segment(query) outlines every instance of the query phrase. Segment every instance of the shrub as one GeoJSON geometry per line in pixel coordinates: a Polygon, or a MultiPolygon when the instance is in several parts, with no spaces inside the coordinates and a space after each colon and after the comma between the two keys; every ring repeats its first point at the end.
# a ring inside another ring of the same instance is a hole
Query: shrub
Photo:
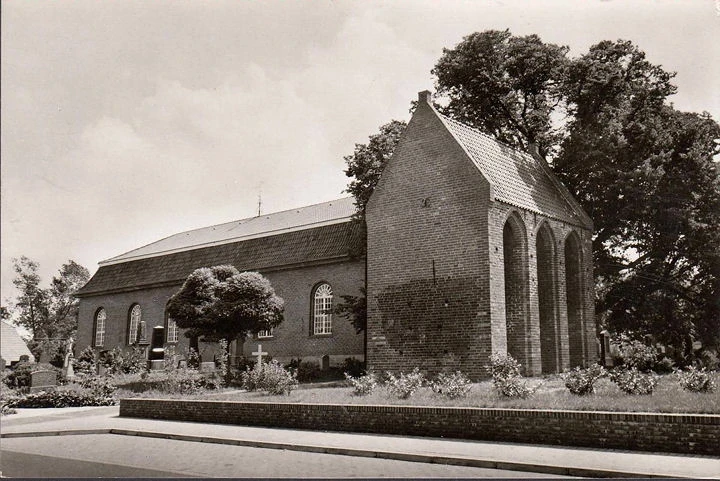
{"type": "Polygon", "coordinates": [[[310,382],[315,380],[319,378],[321,373],[320,366],[315,362],[307,361],[303,361],[298,364],[297,370],[297,380],[300,382],[310,382]]]}
{"type": "Polygon", "coordinates": [[[353,377],[358,378],[366,374],[365,363],[353,357],[345,359],[342,367],[342,371],[347,374],[353,377]]]}
{"type": "Polygon", "coordinates": [[[288,394],[297,387],[298,382],[296,378],[296,374],[288,371],[277,361],[274,360],[269,363],[261,365],[261,369],[247,369],[242,375],[242,384],[243,388],[249,391],[265,391],[271,394],[277,395],[282,394],[288,394]]]}
{"type": "Polygon", "coordinates": [[[377,377],[373,374],[366,374],[359,377],[354,377],[349,373],[345,371],[344,375],[347,380],[353,388],[353,394],[359,396],[367,395],[371,393],[377,385],[377,377]]]}
{"type": "Polygon", "coordinates": [[[92,406],[108,406],[116,404],[115,398],[104,396],[97,396],[90,391],[82,389],[83,390],[68,390],[44,391],[29,394],[10,400],[7,405],[11,408],[53,408],[92,406]]]}
{"type": "Polygon", "coordinates": [[[78,357],[73,359],[73,369],[76,374],[93,375],[97,372],[96,365],[95,351],[90,345],[82,351],[78,357]]]}
{"type": "Polygon", "coordinates": [[[79,385],[93,395],[100,397],[112,397],[117,390],[117,386],[111,383],[110,379],[106,377],[93,376],[90,376],[80,379],[79,385]]]}
{"type": "Polygon", "coordinates": [[[416,366],[411,373],[403,373],[401,372],[397,378],[390,372],[387,372],[388,381],[387,382],[387,386],[390,393],[400,399],[407,399],[421,387],[425,381],[424,376],[416,366]]]}
{"type": "Polygon", "coordinates": [[[162,373],[158,383],[156,383],[155,388],[165,393],[180,394],[194,394],[207,385],[205,377],[200,373],[192,369],[176,369],[162,373]]]}
{"type": "Polygon", "coordinates": [[[457,371],[454,373],[440,373],[430,385],[433,392],[451,398],[457,398],[466,397],[472,386],[471,382],[461,371],[457,371]]]}
{"type": "Polygon", "coordinates": [[[100,364],[106,367],[109,374],[128,374],[139,373],[147,370],[147,361],[144,349],[137,346],[132,346],[128,349],[123,349],[116,347],[109,351],[106,351],[100,360],[100,364]]]}
{"type": "Polygon", "coordinates": [[[715,384],[711,374],[705,368],[699,369],[691,365],[685,372],[678,370],[675,372],[679,383],[683,390],[694,392],[711,392],[715,389],[715,384]]]}
{"type": "Polygon", "coordinates": [[[653,369],[656,365],[658,361],[657,351],[655,347],[649,346],[638,340],[631,339],[626,336],[620,336],[619,343],[618,353],[613,359],[615,366],[622,366],[629,369],[635,368],[640,371],[648,371],[653,369]]]}
{"type": "Polygon", "coordinates": [[[605,369],[596,363],[588,368],[584,369],[577,367],[563,376],[566,388],[573,394],[578,395],[583,395],[592,394],[594,391],[594,385],[596,381],[607,374],[605,369]]]}
{"type": "Polygon", "coordinates": [[[526,398],[535,392],[529,387],[526,382],[520,374],[521,364],[509,355],[494,354],[490,358],[490,364],[487,368],[492,377],[493,386],[498,393],[505,397],[518,398],[526,398]]]}
{"type": "Polygon", "coordinates": [[[642,373],[635,367],[628,369],[616,369],[611,372],[611,380],[624,392],[628,394],[639,395],[647,395],[652,394],[657,384],[657,378],[652,374],[642,373]]]}

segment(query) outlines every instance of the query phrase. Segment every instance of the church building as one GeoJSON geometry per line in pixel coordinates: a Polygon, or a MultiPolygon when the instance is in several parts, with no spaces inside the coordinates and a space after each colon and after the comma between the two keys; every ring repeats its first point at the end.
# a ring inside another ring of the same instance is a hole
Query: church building
{"type": "MultiPolygon", "coordinates": [[[[513,149],[474,129],[442,115],[430,104],[430,92],[421,92],[418,105],[366,208],[367,257],[355,258],[357,243],[363,241],[351,218],[355,209],[352,197],[180,233],[102,262],[97,272],[81,290],[77,348],[92,346],[99,351],[148,341],[151,328],[164,325],[167,345],[176,345],[176,352],[186,352],[189,343],[166,312],[167,302],[195,268],[226,264],[264,274],[285,302],[284,322],[272,331],[263,332],[236,347],[235,355],[249,357],[258,344],[275,359],[285,362],[295,359],[317,361],[324,369],[352,357],[366,361],[369,371],[407,371],[417,366],[430,374],[459,369],[475,379],[488,377],[484,367],[492,353],[508,353],[520,361],[528,375],[558,372],[594,361],[597,357],[591,247],[592,221],[541,158],[513,149]],[[349,321],[329,312],[346,295],[358,296],[367,284],[368,333],[356,333],[349,321]]],[[[200,341],[199,350],[210,356],[215,346],[200,341]]]]}

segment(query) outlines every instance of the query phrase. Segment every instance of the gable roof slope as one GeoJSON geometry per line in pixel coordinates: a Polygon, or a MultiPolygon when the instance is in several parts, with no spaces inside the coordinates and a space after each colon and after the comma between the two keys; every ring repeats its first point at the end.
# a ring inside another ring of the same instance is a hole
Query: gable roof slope
{"type": "Polygon", "coordinates": [[[254,217],[187,231],[176,234],[100,262],[99,266],[108,265],[179,252],[274,235],[349,221],[355,210],[353,196],[331,201],[254,217]]]}
{"type": "Polygon", "coordinates": [[[441,114],[430,106],[456,140],[463,148],[476,166],[492,184],[494,199],[511,205],[592,230],[592,221],[547,165],[543,165],[544,161],[502,143],[487,134],[441,114]]]}
{"type": "Polygon", "coordinates": [[[34,359],[33,355],[18,333],[15,327],[4,321],[0,321],[0,356],[8,363],[19,361],[20,357],[23,355],[27,355],[31,361],[34,359]]]}

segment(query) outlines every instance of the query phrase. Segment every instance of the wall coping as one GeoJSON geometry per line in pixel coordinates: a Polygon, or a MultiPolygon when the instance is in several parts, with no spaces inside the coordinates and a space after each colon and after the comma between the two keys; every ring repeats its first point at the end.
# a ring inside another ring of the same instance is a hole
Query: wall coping
{"type": "Polygon", "coordinates": [[[659,421],[664,422],[720,425],[720,414],[697,413],[643,412],[619,411],[596,411],[541,409],[500,408],[441,406],[387,405],[353,404],[275,402],[212,400],[169,399],[154,398],[124,398],[119,401],[138,402],[189,403],[194,404],[206,403],[219,404],[260,405],[278,407],[293,407],[297,409],[320,410],[330,408],[340,408],[347,411],[364,412],[380,411],[389,412],[411,411],[428,413],[439,412],[453,412],[457,414],[469,414],[473,413],[489,415],[497,414],[508,417],[521,416],[561,418],[572,418],[599,419],[659,421]]]}

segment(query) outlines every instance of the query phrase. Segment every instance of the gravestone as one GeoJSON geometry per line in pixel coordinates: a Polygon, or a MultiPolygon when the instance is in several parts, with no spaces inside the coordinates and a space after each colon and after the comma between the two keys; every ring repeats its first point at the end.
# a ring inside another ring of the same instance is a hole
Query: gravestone
{"type": "Polygon", "coordinates": [[[330,359],[329,355],[323,355],[321,359],[321,370],[326,371],[330,369],[330,359]]]}
{"type": "Polygon", "coordinates": [[[53,390],[57,387],[57,372],[50,370],[39,370],[31,373],[30,392],[48,391],[53,390]]]}
{"type": "Polygon", "coordinates": [[[164,326],[155,326],[152,332],[151,345],[148,354],[148,369],[153,370],[162,370],[165,366],[164,358],[165,354],[164,343],[164,326]]]}
{"type": "Polygon", "coordinates": [[[200,372],[208,372],[208,373],[217,371],[216,370],[216,366],[214,361],[209,361],[211,362],[204,362],[200,363],[200,372]]]}
{"type": "Polygon", "coordinates": [[[262,370],[263,358],[264,356],[268,355],[268,353],[262,351],[262,347],[261,344],[258,344],[258,347],[256,352],[251,352],[252,355],[257,357],[256,364],[256,369],[260,370],[261,368],[262,370]]]}

